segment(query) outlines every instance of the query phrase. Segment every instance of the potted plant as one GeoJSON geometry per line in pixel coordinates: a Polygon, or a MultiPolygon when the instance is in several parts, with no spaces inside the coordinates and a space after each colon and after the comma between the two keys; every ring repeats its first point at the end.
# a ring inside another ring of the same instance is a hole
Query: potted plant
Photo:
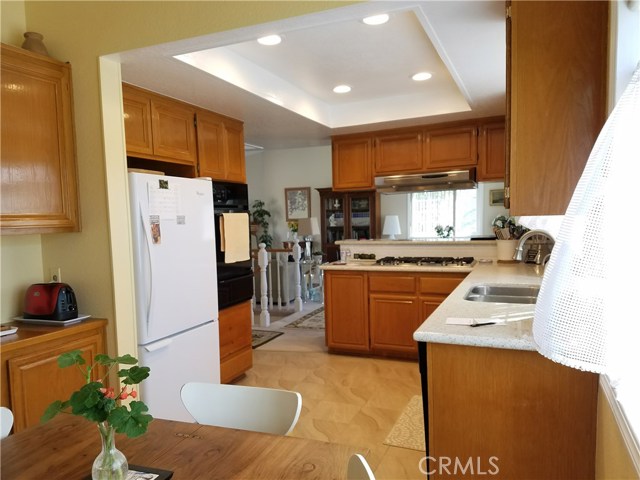
{"type": "Polygon", "coordinates": [[[269,233],[269,223],[268,218],[271,218],[271,213],[265,209],[265,205],[264,201],[258,199],[253,202],[251,206],[251,213],[252,223],[258,225],[261,231],[259,236],[257,237],[258,243],[264,243],[267,248],[271,248],[273,240],[272,236],[269,233]]]}
{"type": "Polygon", "coordinates": [[[87,366],[81,350],[75,350],[60,355],[57,360],[59,368],[75,367],[86,381],[81,388],[71,394],[70,399],[63,401],[56,401],[49,405],[41,418],[41,422],[46,422],[60,413],[68,413],[84,417],[88,420],[96,423],[102,442],[102,450],[95,460],[92,467],[92,480],[126,480],[128,469],[128,464],[124,455],[115,446],[115,432],[124,434],[131,438],[144,434],[153,417],[147,413],[148,407],[141,401],[137,400],[137,391],[134,387],[149,376],[150,367],[138,366],[137,359],[127,354],[113,358],[103,354],[96,355],[92,364],[87,366]],[[121,365],[127,365],[131,367],[118,370],[117,374],[123,386],[113,387],[108,386],[104,379],[92,380],[92,372],[100,366],[106,368],[103,379],[107,378],[110,370],[121,365]],[[133,399],[126,404],[122,401],[133,399]]]}
{"type": "Polygon", "coordinates": [[[508,217],[501,215],[495,218],[492,223],[493,230],[497,239],[497,257],[498,261],[504,261],[508,262],[512,261],[516,246],[517,246],[518,239],[529,230],[522,225],[518,225],[514,217],[508,217]]]}

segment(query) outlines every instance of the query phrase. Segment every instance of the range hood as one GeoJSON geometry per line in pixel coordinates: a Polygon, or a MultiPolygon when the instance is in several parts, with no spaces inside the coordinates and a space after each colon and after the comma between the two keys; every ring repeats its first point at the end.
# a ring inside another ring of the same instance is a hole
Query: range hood
{"type": "Polygon", "coordinates": [[[378,192],[386,194],[427,191],[454,190],[471,189],[478,187],[475,180],[475,167],[467,170],[460,170],[441,172],[401,175],[394,175],[375,178],[375,187],[378,192]]]}

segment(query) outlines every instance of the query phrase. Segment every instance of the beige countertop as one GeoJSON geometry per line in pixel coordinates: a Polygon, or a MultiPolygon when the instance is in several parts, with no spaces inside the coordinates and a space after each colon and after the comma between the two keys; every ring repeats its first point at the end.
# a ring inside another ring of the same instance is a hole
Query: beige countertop
{"type": "Polygon", "coordinates": [[[413,334],[414,340],[422,342],[444,343],[521,350],[536,350],[531,329],[535,305],[479,302],[464,300],[465,295],[472,286],[485,283],[510,285],[517,284],[540,285],[544,271],[543,267],[527,264],[494,264],[477,264],[466,278],[413,334]],[[466,325],[451,325],[446,323],[447,318],[472,318],[499,322],[494,325],[474,327],[466,325]]]}

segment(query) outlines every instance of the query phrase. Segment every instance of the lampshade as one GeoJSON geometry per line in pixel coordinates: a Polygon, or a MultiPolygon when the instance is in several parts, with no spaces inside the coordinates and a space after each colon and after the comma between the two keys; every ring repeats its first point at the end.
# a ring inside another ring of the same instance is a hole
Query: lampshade
{"type": "Polygon", "coordinates": [[[401,230],[400,226],[399,217],[396,215],[387,215],[384,220],[383,231],[383,235],[389,235],[389,239],[394,240],[395,236],[401,234],[401,230]]]}
{"type": "Polygon", "coordinates": [[[309,218],[303,218],[298,220],[298,235],[303,237],[316,235],[320,235],[320,230],[317,217],[311,217],[309,218]]]}
{"type": "Polygon", "coordinates": [[[629,378],[630,369],[640,365],[640,349],[637,344],[640,337],[640,325],[636,312],[638,292],[637,283],[630,281],[630,256],[634,253],[633,240],[625,232],[637,231],[635,216],[632,212],[637,204],[637,184],[640,173],[640,65],[597,139],[562,222],[550,260],[546,268],[536,306],[533,324],[533,335],[539,352],[552,360],[574,368],[606,374],[615,381],[625,376],[629,378]]]}

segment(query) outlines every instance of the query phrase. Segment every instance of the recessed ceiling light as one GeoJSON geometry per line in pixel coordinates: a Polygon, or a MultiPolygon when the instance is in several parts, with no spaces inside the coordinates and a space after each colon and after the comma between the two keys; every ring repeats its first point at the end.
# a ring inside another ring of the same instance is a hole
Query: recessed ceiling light
{"type": "Polygon", "coordinates": [[[272,46],[281,43],[282,39],[282,37],[276,34],[272,34],[274,35],[270,35],[259,38],[257,40],[261,45],[272,46]]]}
{"type": "Polygon", "coordinates": [[[412,78],[415,81],[422,81],[430,79],[432,76],[432,74],[427,72],[420,72],[413,75],[412,78]]]}
{"type": "Polygon", "coordinates": [[[342,94],[343,93],[347,93],[351,91],[351,87],[347,85],[339,85],[333,88],[333,92],[342,94]]]}
{"type": "Polygon", "coordinates": [[[389,15],[387,14],[380,14],[378,15],[370,16],[365,18],[362,20],[365,24],[373,26],[385,24],[389,19],[389,15]]]}

